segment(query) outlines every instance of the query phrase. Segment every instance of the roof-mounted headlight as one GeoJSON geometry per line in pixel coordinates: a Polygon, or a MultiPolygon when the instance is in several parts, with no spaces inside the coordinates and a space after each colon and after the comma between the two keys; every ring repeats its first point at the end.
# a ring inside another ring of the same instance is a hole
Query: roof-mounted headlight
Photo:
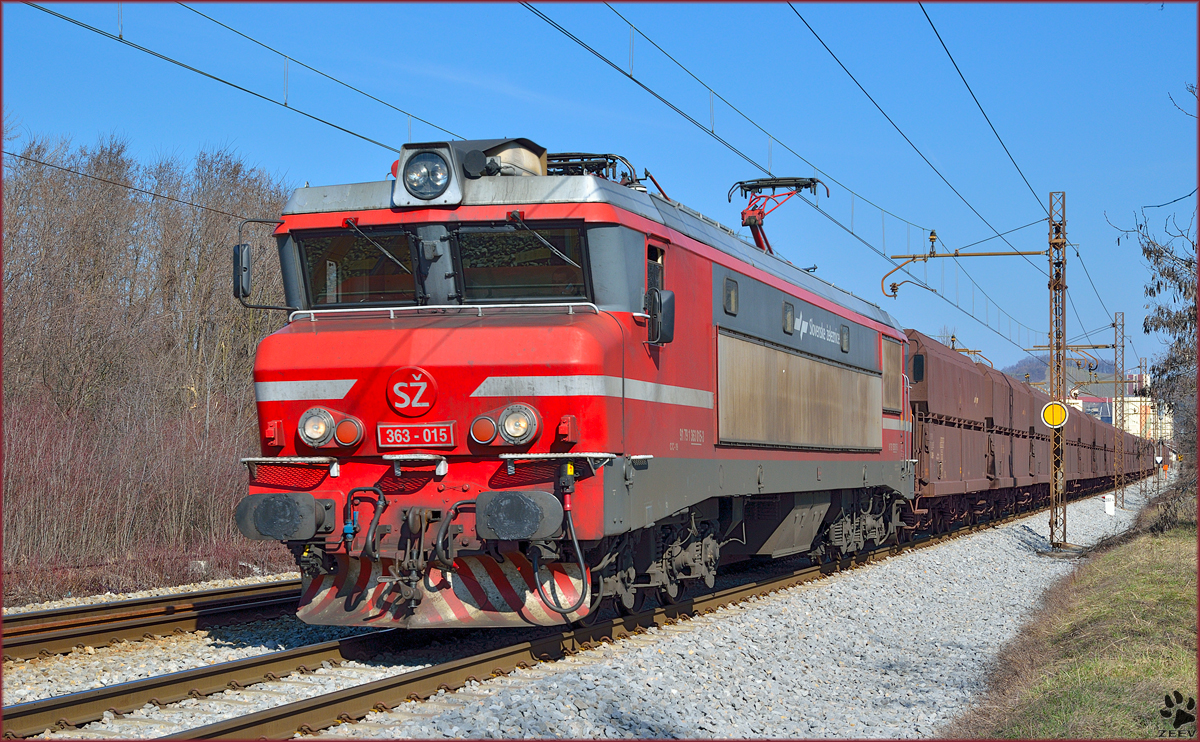
{"type": "Polygon", "coordinates": [[[506,408],[499,417],[499,431],[502,438],[511,445],[521,445],[534,439],[538,431],[538,415],[532,408],[522,404],[513,404],[506,408]]]}
{"type": "Polygon", "coordinates": [[[301,439],[308,445],[315,448],[323,445],[329,441],[333,435],[335,426],[333,416],[329,411],[319,407],[309,408],[301,417],[298,429],[301,439]]]}
{"type": "Polygon", "coordinates": [[[446,161],[440,154],[433,152],[422,152],[409,158],[404,167],[403,180],[406,190],[415,197],[425,200],[437,198],[445,192],[450,182],[450,169],[446,161]]]}

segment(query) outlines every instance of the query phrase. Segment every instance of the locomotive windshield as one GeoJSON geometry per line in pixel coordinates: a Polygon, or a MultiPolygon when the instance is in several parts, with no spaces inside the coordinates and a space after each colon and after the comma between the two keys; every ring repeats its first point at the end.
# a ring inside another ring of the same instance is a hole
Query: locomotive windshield
{"type": "Polygon", "coordinates": [[[352,232],[338,233],[308,236],[299,241],[306,269],[311,300],[314,306],[326,305],[371,303],[412,304],[417,302],[416,284],[412,269],[413,259],[409,234],[368,234],[352,232]]]}
{"type": "Polygon", "coordinates": [[[457,244],[462,271],[464,302],[491,302],[564,300],[587,297],[584,273],[581,266],[584,262],[580,231],[576,229],[544,229],[532,230],[463,228],[457,231],[457,244]]]}
{"type": "Polygon", "coordinates": [[[379,305],[394,306],[429,303],[437,294],[434,281],[452,277],[456,286],[450,300],[470,304],[539,302],[590,301],[584,267],[586,262],[582,229],[575,227],[530,228],[522,224],[519,228],[511,225],[448,227],[448,231],[453,267],[440,261],[432,263],[420,255],[423,234],[417,235],[418,228],[375,230],[369,228],[293,235],[300,250],[311,307],[379,305]]]}

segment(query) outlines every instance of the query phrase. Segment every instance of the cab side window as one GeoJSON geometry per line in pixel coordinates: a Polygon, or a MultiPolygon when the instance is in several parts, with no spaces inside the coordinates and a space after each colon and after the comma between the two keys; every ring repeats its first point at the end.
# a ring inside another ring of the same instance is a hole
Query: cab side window
{"type": "MultiPolygon", "coordinates": [[[[646,261],[646,301],[648,301],[650,290],[655,288],[661,290],[665,289],[665,249],[648,241],[646,250],[647,254],[646,261]]],[[[649,312],[648,303],[643,310],[649,312]]]]}
{"type": "Polygon", "coordinates": [[[665,250],[652,244],[647,246],[647,290],[653,288],[664,289],[664,266],[665,250]]]}

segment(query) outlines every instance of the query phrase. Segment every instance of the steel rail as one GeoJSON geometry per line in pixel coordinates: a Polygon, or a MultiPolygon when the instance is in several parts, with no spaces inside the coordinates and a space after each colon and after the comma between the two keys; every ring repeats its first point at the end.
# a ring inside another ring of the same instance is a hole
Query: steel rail
{"type": "Polygon", "coordinates": [[[295,610],[300,596],[300,579],[145,598],[126,600],[15,614],[3,617],[3,659],[27,659],[66,652],[77,646],[105,644],[121,640],[138,640],[150,635],[194,630],[252,616],[273,617],[295,610]]]}
{"type": "Polygon", "coordinates": [[[4,738],[30,737],[50,730],[57,731],[78,727],[101,719],[105,711],[120,715],[142,708],[147,703],[161,706],[191,697],[196,698],[265,681],[270,681],[297,671],[308,672],[325,662],[340,663],[347,660],[368,658],[378,652],[380,643],[398,635],[394,628],[355,636],[178,672],[4,707],[3,712],[4,738]]]}
{"type": "Polygon", "coordinates": [[[443,690],[454,690],[470,682],[499,676],[542,662],[550,662],[641,633],[650,627],[674,624],[697,615],[711,613],[722,607],[816,580],[828,575],[916,549],[928,547],[1042,512],[1044,507],[957,529],[944,534],[926,536],[901,545],[885,545],[862,555],[819,566],[811,566],[786,574],[688,599],[647,612],[504,647],[481,654],[382,679],[168,735],[161,739],[287,739],[298,733],[309,734],[334,725],[361,719],[372,711],[395,709],[407,702],[424,700],[443,690]]]}
{"type": "MultiPolygon", "coordinates": [[[[309,732],[365,716],[370,710],[393,708],[403,702],[425,699],[441,690],[460,687],[469,681],[503,674],[538,662],[551,661],[643,632],[650,626],[667,625],[735,603],[818,579],[824,576],[912,550],[927,547],[1044,512],[1049,506],[1016,513],[897,545],[884,545],[858,557],[806,568],[662,607],[653,611],[498,649],[487,653],[388,678],[179,733],[168,738],[240,738],[250,736],[288,736],[297,731],[309,732]]],[[[150,703],[163,705],[192,697],[196,698],[310,669],[322,662],[340,663],[349,659],[366,659],[379,651],[380,643],[404,635],[398,630],[384,630],[332,642],[323,643],[8,707],[4,709],[5,738],[37,735],[48,729],[70,729],[98,720],[106,710],[121,715],[150,703]]],[[[1079,493],[1078,500],[1095,493],[1079,493]]]]}

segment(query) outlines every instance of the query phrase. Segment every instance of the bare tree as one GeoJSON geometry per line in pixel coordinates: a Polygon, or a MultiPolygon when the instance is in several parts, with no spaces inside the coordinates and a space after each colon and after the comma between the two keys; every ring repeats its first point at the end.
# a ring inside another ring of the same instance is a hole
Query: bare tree
{"type": "MultiPolygon", "coordinates": [[[[1148,392],[1173,415],[1176,448],[1189,455],[1196,452],[1197,310],[1197,237],[1195,208],[1185,223],[1181,225],[1175,213],[1161,217],[1161,227],[1153,226],[1146,210],[1159,207],[1145,207],[1134,217],[1135,227],[1121,230],[1121,238],[1136,238],[1143,258],[1147,261],[1151,276],[1144,289],[1149,313],[1142,324],[1145,334],[1158,333],[1166,338],[1164,352],[1154,357],[1151,367],[1152,384],[1148,392]]],[[[1188,85],[1186,90],[1196,98],[1196,85],[1188,85]]],[[[1195,119],[1195,114],[1179,109],[1195,119]]]]}
{"type": "MultiPolygon", "coordinates": [[[[63,581],[44,578],[55,570],[110,565],[87,578],[101,581],[92,588],[127,587],[177,578],[190,559],[225,557],[225,571],[263,555],[237,536],[230,513],[246,481],[236,459],[258,449],[252,386],[253,354],[259,339],[282,324],[282,315],[244,309],[231,298],[229,255],[239,216],[262,218],[279,213],[288,189],[278,178],[250,166],[229,150],[202,151],[192,163],[166,157],[144,166],[131,156],[127,141],[111,136],[89,147],[75,147],[68,141],[31,136],[4,165],[4,213],[4,549],[6,600],[70,589],[63,581]]],[[[272,303],[282,303],[282,284],[268,257],[257,284],[272,303]]],[[[11,142],[11,119],[5,119],[5,142],[11,142]]],[[[262,248],[269,238],[260,230],[262,248]]]]}

